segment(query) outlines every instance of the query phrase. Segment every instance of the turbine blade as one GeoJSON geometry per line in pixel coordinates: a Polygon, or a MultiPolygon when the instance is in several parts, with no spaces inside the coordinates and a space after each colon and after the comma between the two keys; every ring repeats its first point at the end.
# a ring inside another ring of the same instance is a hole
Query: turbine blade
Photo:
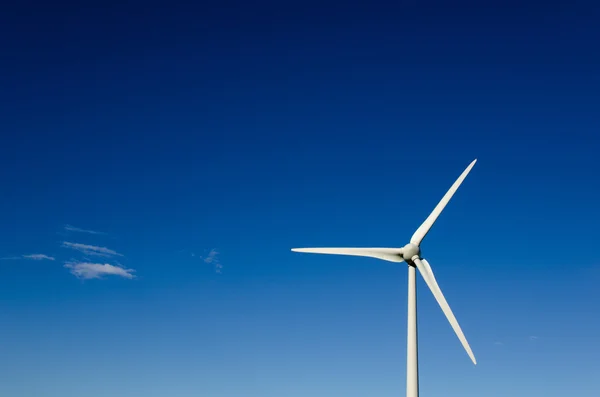
{"type": "Polygon", "coordinates": [[[473,362],[473,363],[477,365],[475,357],[459,324],[445,298],[436,280],[430,265],[425,259],[416,259],[414,262],[419,270],[425,281],[448,320],[459,339],[462,345],[473,362]]]}
{"type": "Polygon", "coordinates": [[[474,159],[470,164],[463,172],[446,193],[428,217],[415,232],[411,238],[411,243],[419,246],[423,239],[427,234],[445,207],[476,163],[477,159],[474,159]]]}
{"type": "Polygon", "coordinates": [[[402,256],[402,248],[293,248],[292,252],[312,253],[325,254],[344,255],[370,257],[392,262],[403,262],[404,260],[402,256]]]}

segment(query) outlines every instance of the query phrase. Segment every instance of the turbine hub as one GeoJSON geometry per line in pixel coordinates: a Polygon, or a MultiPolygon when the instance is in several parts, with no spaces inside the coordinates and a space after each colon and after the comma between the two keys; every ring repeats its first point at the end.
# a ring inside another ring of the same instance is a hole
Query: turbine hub
{"type": "Polygon", "coordinates": [[[411,261],[412,259],[415,255],[419,255],[420,251],[420,249],[417,245],[410,243],[403,247],[403,251],[402,255],[405,261],[411,261]]]}

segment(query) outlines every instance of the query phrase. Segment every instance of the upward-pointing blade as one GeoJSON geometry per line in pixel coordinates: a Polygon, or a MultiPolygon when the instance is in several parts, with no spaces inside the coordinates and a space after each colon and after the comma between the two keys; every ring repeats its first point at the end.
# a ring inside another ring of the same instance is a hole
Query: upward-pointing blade
{"type": "Polygon", "coordinates": [[[425,281],[448,320],[464,348],[474,364],[476,364],[476,360],[464,334],[444,296],[436,280],[430,265],[425,259],[421,260],[417,258],[414,262],[419,270],[425,281]]]}
{"type": "Polygon", "coordinates": [[[459,187],[475,164],[477,160],[476,158],[463,172],[454,183],[440,201],[429,216],[415,232],[411,239],[411,243],[419,246],[423,239],[427,234],[435,222],[438,217],[459,187]]]}
{"type": "Polygon", "coordinates": [[[370,257],[393,262],[403,262],[402,252],[403,252],[402,248],[295,248],[291,251],[307,253],[330,254],[345,255],[356,256],[370,257]]]}

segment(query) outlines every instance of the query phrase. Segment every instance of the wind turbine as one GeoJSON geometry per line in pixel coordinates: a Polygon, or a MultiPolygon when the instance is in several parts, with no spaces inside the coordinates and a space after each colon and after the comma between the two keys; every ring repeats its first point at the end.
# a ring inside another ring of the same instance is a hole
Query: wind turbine
{"type": "Polygon", "coordinates": [[[418,397],[419,392],[418,375],[416,290],[416,268],[417,268],[437,301],[470,358],[476,365],[476,359],[461,329],[436,280],[431,267],[427,260],[422,258],[420,246],[423,240],[443,210],[478,160],[474,159],[462,173],[450,188],[427,218],[414,233],[410,239],[410,243],[401,248],[295,248],[291,250],[297,252],[359,256],[370,257],[392,262],[401,262],[406,261],[408,265],[408,312],[407,347],[407,397],[418,397]]]}

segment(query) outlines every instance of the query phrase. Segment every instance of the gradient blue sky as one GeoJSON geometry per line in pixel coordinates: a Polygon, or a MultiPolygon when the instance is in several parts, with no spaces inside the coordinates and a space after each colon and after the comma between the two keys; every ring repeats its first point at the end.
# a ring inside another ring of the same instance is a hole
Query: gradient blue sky
{"type": "Polygon", "coordinates": [[[322,2],[189,5],[173,1],[163,4],[148,2],[69,4],[24,3],[4,7],[0,17],[0,187],[0,395],[15,397],[173,396],[246,397],[402,396],[405,392],[406,266],[372,259],[295,254],[289,248],[305,246],[402,246],[456,178],[474,157],[480,160],[425,240],[422,248],[479,361],[473,366],[422,280],[418,279],[421,388],[422,396],[596,396],[600,386],[600,258],[598,251],[600,144],[600,10],[597,2],[547,3],[541,6],[512,2],[351,5],[322,2]],[[105,269],[121,273],[93,279],[105,269]]]}

